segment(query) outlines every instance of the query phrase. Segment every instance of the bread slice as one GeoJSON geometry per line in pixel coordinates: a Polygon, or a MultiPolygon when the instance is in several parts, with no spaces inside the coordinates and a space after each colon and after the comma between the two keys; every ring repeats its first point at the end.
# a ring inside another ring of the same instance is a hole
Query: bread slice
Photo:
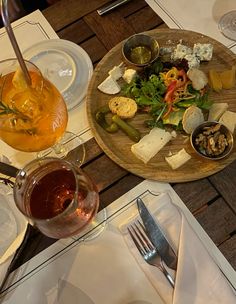
{"type": "Polygon", "coordinates": [[[188,134],[191,134],[194,129],[199,125],[204,122],[204,117],[201,109],[196,106],[192,105],[194,106],[190,106],[184,113],[182,121],[184,131],[188,134]]]}
{"type": "Polygon", "coordinates": [[[133,118],[137,111],[137,105],[135,101],[135,100],[125,97],[119,96],[112,98],[109,102],[109,107],[112,113],[115,114],[124,119],[133,118]]]}
{"type": "Polygon", "coordinates": [[[220,123],[226,126],[231,132],[232,133],[234,133],[234,131],[236,123],[236,113],[231,111],[225,111],[224,113],[219,120],[219,124],[220,123]]]}
{"type": "Polygon", "coordinates": [[[169,157],[165,157],[165,159],[167,162],[171,167],[174,170],[178,168],[184,164],[190,159],[191,159],[191,155],[186,152],[184,148],[177,153],[169,157]]]}
{"type": "Polygon", "coordinates": [[[216,103],[212,104],[211,108],[210,108],[208,117],[208,121],[218,121],[219,119],[222,115],[227,109],[228,107],[228,103],[216,103]]]}
{"type": "Polygon", "coordinates": [[[109,75],[98,87],[98,89],[102,92],[106,94],[109,94],[113,95],[119,93],[121,89],[118,83],[113,79],[111,75],[109,75]]]}
{"type": "Polygon", "coordinates": [[[141,160],[146,164],[153,157],[171,140],[172,136],[169,132],[159,128],[154,128],[137,143],[131,146],[131,150],[134,154],[135,156],[141,160]]]}

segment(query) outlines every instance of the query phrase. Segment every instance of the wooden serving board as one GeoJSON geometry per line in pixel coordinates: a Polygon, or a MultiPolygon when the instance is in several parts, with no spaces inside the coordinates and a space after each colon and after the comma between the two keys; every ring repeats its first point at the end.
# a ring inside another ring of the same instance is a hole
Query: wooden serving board
{"type": "MultiPolygon", "coordinates": [[[[102,106],[107,104],[114,95],[108,95],[101,92],[97,89],[98,85],[108,76],[108,71],[117,65],[124,61],[121,51],[123,43],[120,43],[107,53],[97,66],[94,72],[89,85],[88,90],[86,104],[87,102],[87,112],[89,123],[96,140],[105,153],[115,162],[122,167],[136,175],[149,179],[168,182],[183,182],[195,180],[203,178],[213,174],[221,170],[233,161],[236,157],[236,152],[235,143],[232,153],[225,159],[216,161],[203,159],[194,152],[186,135],[182,133],[178,133],[177,137],[170,142],[154,157],[146,164],[135,157],[131,151],[131,145],[134,144],[121,130],[114,134],[109,134],[96,123],[95,118],[96,111],[102,106]],[[165,160],[165,156],[168,156],[170,152],[175,153],[182,149],[183,147],[192,157],[186,164],[175,170],[171,169],[165,160]]],[[[207,73],[211,67],[219,71],[231,68],[233,64],[236,64],[236,55],[234,54],[223,45],[211,38],[195,32],[183,30],[160,29],[147,32],[147,34],[154,36],[159,42],[160,47],[175,45],[181,40],[183,44],[193,47],[194,43],[211,43],[214,48],[212,61],[201,63],[201,69],[207,73]]],[[[236,86],[232,89],[228,90],[223,90],[219,93],[211,92],[209,98],[215,102],[227,102],[229,105],[229,110],[236,112],[236,86]]],[[[142,136],[146,134],[150,131],[143,123],[148,116],[138,114],[129,122],[135,127],[140,130],[142,136]]]]}

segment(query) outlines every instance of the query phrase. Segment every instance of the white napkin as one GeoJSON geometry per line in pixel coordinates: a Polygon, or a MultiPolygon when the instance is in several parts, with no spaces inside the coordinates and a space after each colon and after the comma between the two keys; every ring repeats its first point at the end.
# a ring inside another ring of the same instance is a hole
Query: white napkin
{"type": "Polygon", "coordinates": [[[12,190],[10,187],[0,183],[0,285],[1,285],[8,267],[13,257],[15,252],[20,245],[24,238],[25,233],[27,228],[27,222],[25,217],[20,213],[15,204],[13,197],[12,190]]]}
{"type": "Polygon", "coordinates": [[[203,244],[194,231],[184,215],[179,208],[172,203],[169,192],[161,194],[158,198],[149,196],[143,199],[148,208],[158,221],[167,237],[175,250],[177,249],[178,259],[178,266],[175,274],[175,286],[174,291],[167,280],[158,268],[148,265],[142,258],[129,236],[127,230],[127,225],[136,219],[138,215],[127,221],[121,225],[120,229],[123,234],[128,246],[138,263],[165,303],[182,304],[221,304],[231,304],[236,303],[236,296],[233,290],[207,251],[203,244]]]}

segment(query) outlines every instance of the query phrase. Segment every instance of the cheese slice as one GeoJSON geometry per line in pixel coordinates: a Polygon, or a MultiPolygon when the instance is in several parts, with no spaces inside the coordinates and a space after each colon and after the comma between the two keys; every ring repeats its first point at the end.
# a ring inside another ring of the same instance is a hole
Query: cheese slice
{"type": "Polygon", "coordinates": [[[177,153],[171,156],[167,157],[165,157],[165,159],[169,165],[170,165],[173,170],[174,168],[174,170],[178,168],[184,164],[190,159],[191,159],[191,155],[186,152],[184,148],[177,153]]]}
{"type": "Polygon", "coordinates": [[[132,82],[131,81],[137,76],[137,74],[136,70],[132,69],[126,69],[122,77],[123,77],[123,78],[128,84],[132,82]]]}
{"type": "Polygon", "coordinates": [[[154,128],[148,133],[150,134],[145,135],[139,142],[131,146],[131,150],[134,154],[134,155],[145,163],[145,164],[153,157],[169,142],[172,137],[172,135],[168,132],[163,129],[158,128],[154,128]]]}
{"type": "Polygon", "coordinates": [[[218,121],[219,119],[222,115],[227,109],[228,107],[228,103],[214,103],[211,107],[209,111],[208,120],[209,121],[218,121]]]}
{"type": "Polygon", "coordinates": [[[115,66],[107,73],[115,80],[117,80],[121,78],[124,73],[123,63],[122,62],[119,66],[115,66]]]}
{"type": "Polygon", "coordinates": [[[225,111],[224,113],[219,120],[219,124],[220,123],[226,126],[231,132],[232,133],[234,133],[234,131],[236,123],[236,113],[231,111],[225,111]]]}
{"type": "Polygon", "coordinates": [[[113,95],[119,93],[121,89],[118,83],[113,79],[111,75],[109,75],[98,87],[98,89],[102,92],[106,94],[110,94],[113,95]]]}

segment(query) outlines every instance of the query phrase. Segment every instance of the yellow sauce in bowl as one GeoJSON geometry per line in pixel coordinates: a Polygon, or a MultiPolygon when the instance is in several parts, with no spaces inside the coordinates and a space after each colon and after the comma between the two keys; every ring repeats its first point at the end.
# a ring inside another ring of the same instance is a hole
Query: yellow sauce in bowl
{"type": "Polygon", "coordinates": [[[151,59],[152,53],[150,48],[146,46],[139,46],[132,48],[130,54],[130,58],[133,63],[138,64],[143,64],[148,63],[151,59]]]}

